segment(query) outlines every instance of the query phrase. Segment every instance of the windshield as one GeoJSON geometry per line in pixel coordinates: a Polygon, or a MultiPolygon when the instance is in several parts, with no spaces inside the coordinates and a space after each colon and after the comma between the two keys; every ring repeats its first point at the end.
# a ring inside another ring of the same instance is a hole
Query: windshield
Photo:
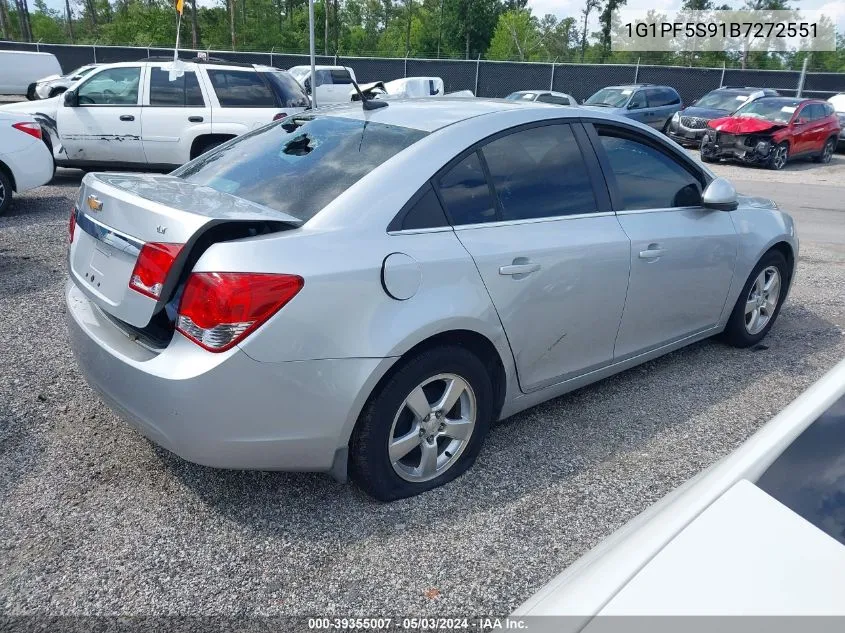
{"type": "Polygon", "coordinates": [[[789,122],[801,101],[786,99],[758,99],[743,106],[735,112],[735,116],[761,119],[773,122],[785,124],[789,122]]]}
{"type": "Polygon", "coordinates": [[[634,90],[627,88],[603,88],[594,94],[585,101],[586,105],[621,108],[625,106],[634,90]]]}
{"type": "Polygon", "coordinates": [[[301,83],[304,79],[310,75],[310,67],[293,67],[288,71],[297,81],[301,83]]]}
{"type": "Polygon", "coordinates": [[[401,151],[428,134],[414,129],[339,117],[307,115],[296,115],[244,135],[188,163],[172,174],[189,182],[209,187],[291,215],[306,221],[363,177],[401,151]]]}
{"type": "Polygon", "coordinates": [[[695,107],[723,110],[731,113],[744,104],[750,96],[746,94],[739,94],[735,92],[725,92],[715,91],[706,95],[694,104],[695,107]]]}

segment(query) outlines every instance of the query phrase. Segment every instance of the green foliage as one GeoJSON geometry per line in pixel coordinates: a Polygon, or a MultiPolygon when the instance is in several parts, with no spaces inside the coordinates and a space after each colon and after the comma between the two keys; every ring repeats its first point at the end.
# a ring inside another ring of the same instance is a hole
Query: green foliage
{"type": "MultiPolygon", "coordinates": [[[[610,50],[611,16],[614,10],[625,5],[626,0],[584,0],[580,13],[559,20],[554,15],[535,16],[525,0],[315,0],[315,32],[317,54],[342,55],[483,58],[503,60],[577,62],[594,62],[664,64],[691,66],[800,69],[807,53],[736,52],[652,53],[615,52],[610,50]],[[586,26],[598,16],[600,31],[588,34],[586,26]],[[325,15],[329,13],[329,39],[325,42],[325,15]],[[584,13],[591,17],[585,24],[584,13]]],[[[233,6],[236,49],[244,50],[306,53],[308,49],[308,13],[306,0],[215,0],[216,4],[197,8],[196,23],[199,49],[228,50],[233,46],[229,12],[233,6]]],[[[71,0],[73,42],[172,48],[175,40],[177,18],[172,0],[71,0]]],[[[33,40],[48,43],[67,43],[71,41],[65,11],[50,9],[43,0],[34,0],[30,20],[33,40]]],[[[836,52],[812,52],[810,70],[845,71],[845,34],[838,35],[836,52]]],[[[745,0],[745,7],[764,11],[790,9],[788,0],[745,0]]],[[[191,1],[186,0],[180,39],[183,48],[191,48],[191,1]]],[[[684,10],[713,10],[727,8],[719,0],[684,0],[684,10]]],[[[15,4],[6,1],[10,37],[22,40],[15,4]]]]}

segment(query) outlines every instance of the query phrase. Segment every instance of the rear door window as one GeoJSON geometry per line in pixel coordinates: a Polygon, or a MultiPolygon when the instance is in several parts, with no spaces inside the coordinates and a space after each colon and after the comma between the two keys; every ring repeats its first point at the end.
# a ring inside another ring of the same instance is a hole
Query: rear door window
{"type": "Polygon", "coordinates": [[[204,100],[195,72],[189,71],[171,81],[169,71],[154,66],[151,70],[150,87],[150,106],[184,107],[189,106],[204,106],[204,100]]]}
{"type": "Polygon", "coordinates": [[[267,107],[276,107],[276,101],[272,91],[268,85],[256,71],[243,70],[214,69],[209,68],[207,72],[221,107],[240,107],[244,108],[267,107]]]}
{"type": "Polygon", "coordinates": [[[401,151],[426,136],[425,132],[408,128],[339,117],[305,115],[291,117],[272,125],[247,133],[233,141],[203,155],[175,171],[174,175],[193,183],[207,186],[283,212],[306,221],[362,178],[401,151]]]}
{"type": "Polygon", "coordinates": [[[495,140],[483,147],[482,152],[488,166],[491,180],[501,208],[503,220],[519,220],[595,212],[597,206],[588,172],[578,144],[569,125],[557,124],[525,129],[495,140]]]}

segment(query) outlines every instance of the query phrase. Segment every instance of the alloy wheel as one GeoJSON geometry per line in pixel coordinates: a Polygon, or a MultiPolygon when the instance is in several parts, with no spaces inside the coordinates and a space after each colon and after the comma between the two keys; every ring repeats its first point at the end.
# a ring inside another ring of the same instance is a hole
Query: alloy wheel
{"type": "Polygon", "coordinates": [[[774,167],[778,170],[783,168],[786,164],[788,156],[788,151],[786,145],[780,145],[775,148],[775,153],[772,160],[774,167]]]}
{"type": "Polygon", "coordinates": [[[428,378],[412,390],[400,406],[392,423],[387,446],[390,461],[394,470],[402,479],[412,482],[424,482],[440,476],[454,465],[468,444],[474,430],[477,416],[476,396],[469,382],[456,374],[444,373],[428,378]]]}
{"type": "Polygon", "coordinates": [[[762,331],[771,320],[777,307],[780,296],[781,278],[779,270],[773,266],[769,266],[760,272],[753,284],[746,299],[745,312],[745,328],[749,335],[755,335],[762,331]]]}
{"type": "Polygon", "coordinates": [[[834,150],[834,143],[832,140],[828,140],[824,147],[821,162],[824,163],[830,163],[834,150]]]}

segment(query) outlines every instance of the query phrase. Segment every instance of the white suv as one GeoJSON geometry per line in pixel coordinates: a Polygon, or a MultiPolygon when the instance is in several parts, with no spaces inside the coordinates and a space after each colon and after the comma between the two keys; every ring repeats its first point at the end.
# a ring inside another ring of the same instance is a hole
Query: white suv
{"type": "Polygon", "coordinates": [[[18,103],[0,109],[32,113],[51,134],[44,140],[51,147],[57,166],[91,168],[138,167],[167,168],[180,165],[232,138],[310,106],[309,99],[300,85],[286,72],[272,67],[203,60],[180,63],[174,74],[172,60],[146,60],[105,65],[96,69],[69,88],[63,95],[42,101],[18,103]]]}
{"type": "MultiPolygon", "coordinates": [[[[316,103],[318,107],[335,104],[350,102],[350,90],[354,81],[357,81],[354,71],[350,67],[318,65],[315,68],[317,90],[316,103]]],[[[310,96],[311,92],[311,66],[306,65],[289,68],[289,72],[305,90],[310,96]]]]}

